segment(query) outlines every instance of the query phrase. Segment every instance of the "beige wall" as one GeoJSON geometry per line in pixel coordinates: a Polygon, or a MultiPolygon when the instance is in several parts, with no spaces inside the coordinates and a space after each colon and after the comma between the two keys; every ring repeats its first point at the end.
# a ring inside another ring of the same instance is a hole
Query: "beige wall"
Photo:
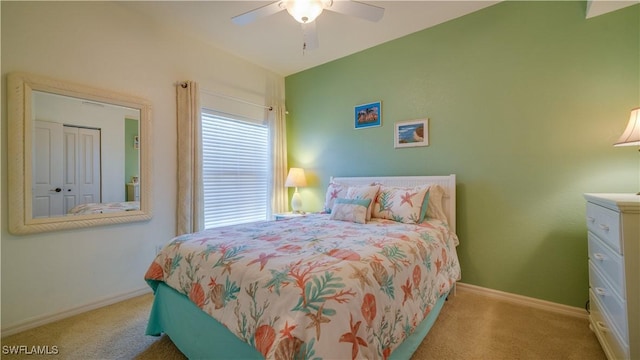
{"type": "Polygon", "coordinates": [[[201,43],[184,37],[129,10],[125,3],[81,2],[1,2],[2,91],[6,88],[6,74],[15,71],[24,71],[144,97],[152,103],[153,149],[153,219],[147,222],[116,225],[22,236],[13,236],[7,232],[7,174],[7,125],[6,96],[2,95],[2,183],[1,280],[2,332],[18,329],[23,325],[106,300],[149,289],[142,278],[155,253],[155,246],[169,240],[175,234],[176,175],[177,166],[175,83],[186,79],[198,81],[202,89],[244,98],[254,102],[264,101],[266,89],[283,86],[283,79],[278,75],[201,43]]]}

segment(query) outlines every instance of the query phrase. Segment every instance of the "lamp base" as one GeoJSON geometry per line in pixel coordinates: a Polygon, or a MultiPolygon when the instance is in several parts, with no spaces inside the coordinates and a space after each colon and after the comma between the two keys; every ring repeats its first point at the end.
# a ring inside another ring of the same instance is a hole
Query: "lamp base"
{"type": "Polygon", "coordinates": [[[303,213],[302,208],[302,201],[301,197],[296,188],[296,189],[292,197],[291,203],[291,207],[293,211],[293,213],[303,213]]]}

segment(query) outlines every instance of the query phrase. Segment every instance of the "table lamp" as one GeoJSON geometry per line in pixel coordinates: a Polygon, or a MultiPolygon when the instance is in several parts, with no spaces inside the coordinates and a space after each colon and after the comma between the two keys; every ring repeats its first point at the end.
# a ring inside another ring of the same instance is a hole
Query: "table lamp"
{"type": "MultiPolygon", "coordinates": [[[[626,128],[621,136],[615,144],[614,142],[614,146],[640,146],[640,106],[631,110],[630,118],[626,128]]],[[[640,195],[639,191],[636,195],[640,195]]]]}
{"type": "Polygon", "coordinates": [[[307,185],[307,184],[303,168],[290,168],[285,184],[286,187],[296,187],[291,201],[291,207],[294,213],[301,213],[302,205],[302,200],[300,195],[298,192],[298,187],[303,187],[307,185]]]}
{"type": "Polygon", "coordinates": [[[623,133],[614,146],[640,146],[640,107],[631,110],[630,118],[626,128],[623,133]]]}

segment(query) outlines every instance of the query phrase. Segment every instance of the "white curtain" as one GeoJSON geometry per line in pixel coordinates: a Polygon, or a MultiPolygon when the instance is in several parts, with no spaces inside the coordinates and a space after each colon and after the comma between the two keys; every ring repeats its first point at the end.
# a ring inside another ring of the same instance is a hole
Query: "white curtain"
{"type": "Polygon", "coordinates": [[[286,115],[284,91],[284,79],[280,78],[272,78],[269,82],[267,98],[272,109],[269,113],[269,121],[272,145],[273,165],[273,178],[271,191],[272,195],[272,213],[280,213],[288,211],[288,190],[285,186],[285,182],[288,168],[287,159],[286,122],[286,115]]]}
{"type": "Polygon", "coordinates": [[[177,124],[178,146],[178,188],[177,211],[177,235],[199,231],[203,229],[204,217],[202,163],[202,147],[200,97],[197,83],[192,81],[185,81],[177,84],[177,124]]]}

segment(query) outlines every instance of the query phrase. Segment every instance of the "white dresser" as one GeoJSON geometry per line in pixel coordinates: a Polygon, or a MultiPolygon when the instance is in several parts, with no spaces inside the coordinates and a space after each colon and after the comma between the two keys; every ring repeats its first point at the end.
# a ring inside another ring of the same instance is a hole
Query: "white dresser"
{"type": "Polygon", "coordinates": [[[584,194],[587,201],[586,212],[588,232],[589,270],[590,327],[595,333],[606,354],[609,359],[640,359],[640,196],[633,194],[584,194]]]}

